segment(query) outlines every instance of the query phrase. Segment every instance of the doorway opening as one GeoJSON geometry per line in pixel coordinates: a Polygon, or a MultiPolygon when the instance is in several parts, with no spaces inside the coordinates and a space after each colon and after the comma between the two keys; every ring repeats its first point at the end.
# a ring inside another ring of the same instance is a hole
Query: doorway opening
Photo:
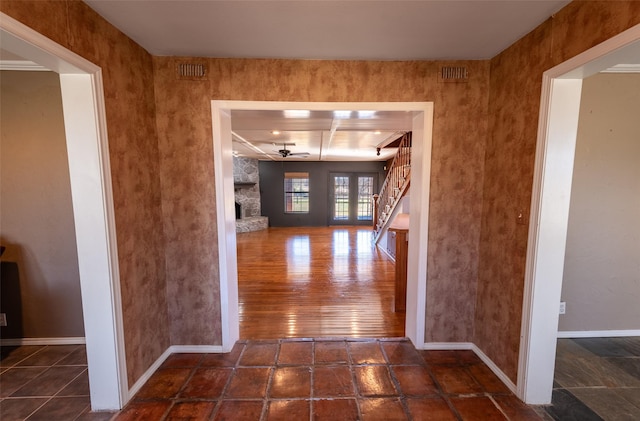
{"type": "Polygon", "coordinates": [[[93,410],[119,410],[129,399],[125,358],[114,216],[101,69],[93,64],[5,14],[0,14],[0,31],[3,49],[40,65],[59,74],[62,97],[77,247],[88,366],[91,406],[93,410]]]}
{"type": "Polygon", "coordinates": [[[517,391],[519,397],[529,404],[547,404],[551,402],[558,331],[559,307],[563,274],[574,158],[582,84],[584,78],[616,65],[640,63],[640,24],[551,69],[544,73],[539,122],[526,268],[517,391]]]}
{"type": "Polygon", "coordinates": [[[235,210],[233,172],[231,123],[233,110],[307,110],[314,111],[359,110],[406,112],[411,113],[413,138],[417,140],[412,149],[412,178],[411,223],[409,231],[409,267],[407,293],[408,298],[405,327],[405,333],[418,348],[424,347],[425,328],[426,276],[426,259],[422,258],[427,252],[429,189],[433,103],[333,103],[299,102],[212,101],[213,140],[217,219],[220,262],[219,269],[220,280],[222,325],[222,348],[229,351],[239,336],[238,275],[235,224],[235,210]]]}

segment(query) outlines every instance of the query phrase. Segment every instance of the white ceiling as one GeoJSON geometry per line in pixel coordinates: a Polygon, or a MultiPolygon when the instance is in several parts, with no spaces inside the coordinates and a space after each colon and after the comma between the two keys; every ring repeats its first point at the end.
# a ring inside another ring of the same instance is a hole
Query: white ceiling
{"type": "Polygon", "coordinates": [[[333,0],[242,1],[142,0],[135,1],[85,0],[88,5],[153,55],[168,56],[264,58],[381,60],[490,59],[537,26],[567,4],[569,0],[450,0],[446,1],[424,0],[401,1],[333,0]]]}
{"type": "MultiPolygon", "coordinates": [[[[279,1],[192,1],[142,0],[136,1],[84,0],[87,4],[153,55],[166,56],[302,59],[395,60],[484,59],[493,57],[541,23],[570,1],[566,0],[438,1],[297,0],[279,1]]],[[[278,150],[285,149],[294,153],[286,160],[386,160],[393,156],[394,149],[383,147],[411,128],[409,113],[397,112],[378,113],[372,118],[360,118],[355,111],[347,118],[337,118],[330,112],[313,112],[309,118],[286,118],[281,111],[256,111],[232,111],[233,148],[236,155],[264,159],[281,160],[278,150]],[[281,134],[273,135],[272,130],[279,130],[281,134]]]]}
{"type": "Polygon", "coordinates": [[[363,161],[386,160],[392,158],[396,148],[384,148],[389,144],[401,137],[404,132],[411,130],[413,113],[397,111],[344,110],[330,111],[309,111],[308,116],[299,114],[302,110],[297,110],[291,115],[284,111],[244,111],[233,110],[231,114],[233,141],[233,151],[236,156],[250,157],[265,160],[353,161],[363,161]],[[283,158],[278,151],[284,149],[294,154],[283,158]]]}
{"type": "MultiPolygon", "coordinates": [[[[308,59],[391,60],[482,59],[493,57],[566,5],[569,0],[467,0],[414,0],[410,1],[330,0],[245,1],[193,0],[84,0],[88,5],[153,55],[164,56],[308,59]]],[[[256,111],[232,111],[233,148],[236,155],[264,159],[283,160],[277,151],[284,148],[295,154],[305,152],[309,155],[292,155],[285,159],[326,160],[386,160],[393,155],[395,149],[383,147],[411,128],[410,113],[398,112],[378,112],[372,117],[360,118],[354,109],[350,116],[337,118],[330,112],[313,111],[309,118],[286,118],[281,111],[256,111]],[[279,130],[281,134],[273,135],[272,130],[279,130]]]]}

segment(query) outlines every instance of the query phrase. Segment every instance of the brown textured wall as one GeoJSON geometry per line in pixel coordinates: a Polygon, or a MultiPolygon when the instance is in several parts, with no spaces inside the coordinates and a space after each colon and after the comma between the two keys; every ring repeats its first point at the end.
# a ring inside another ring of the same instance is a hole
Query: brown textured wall
{"type": "Polygon", "coordinates": [[[128,380],[131,386],[169,346],[164,251],[159,172],[159,158],[156,132],[152,58],[149,54],[91,10],[87,5],[79,1],[19,1],[1,0],[0,10],[101,67],[103,71],[106,108],[116,221],[128,380]]]}
{"type": "Polygon", "coordinates": [[[640,22],[640,2],[575,1],[496,57],[491,60],[491,97],[489,119],[490,132],[487,142],[484,181],[484,196],[474,342],[515,382],[517,374],[528,226],[516,224],[516,215],[522,209],[528,222],[531,196],[542,77],[543,72],[640,22]]]}
{"type": "Polygon", "coordinates": [[[529,210],[541,76],[544,70],[616,34],[640,21],[640,2],[576,1],[490,62],[491,81],[488,62],[457,62],[469,66],[471,78],[468,84],[438,84],[436,74],[441,62],[375,62],[205,59],[210,68],[208,82],[175,81],[175,58],[154,58],[155,81],[151,56],[79,1],[1,1],[0,10],[103,67],[118,239],[129,384],[133,383],[170,344],[220,344],[220,324],[210,109],[210,99],[318,101],[434,101],[435,109],[429,248],[429,263],[426,335],[428,341],[475,341],[512,379],[516,378],[527,226],[514,224],[517,210],[529,210]],[[165,222],[166,242],[161,228],[165,222]],[[154,123],[156,112],[159,137],[154,123]],[[165,328],[172,319],[170,332],[165,328]]]}
{"type": "Polygon", "coordinates": [[[163,206],[167,239],[167,269],[170,315],[172,319],[172,344],[220,343],[219,301],[212,148],[210,100],[347,101],[433,101],[435,108],[429,242],[429,268],[426,335],[429,341],[472,341],[478,254],[489,77],[487,61],[470,61],[453,63],[431,62],[300,61],[296,60],[206,59],[187,59],[206,63],[209,67],[208,81],[176,81],[176,65],[182,58],[155,57],[157,111],[162,176],[163,206]],[[471,78],[467,84],[439,83],[436,78],[440,65],[466,65],[471,78]]]}

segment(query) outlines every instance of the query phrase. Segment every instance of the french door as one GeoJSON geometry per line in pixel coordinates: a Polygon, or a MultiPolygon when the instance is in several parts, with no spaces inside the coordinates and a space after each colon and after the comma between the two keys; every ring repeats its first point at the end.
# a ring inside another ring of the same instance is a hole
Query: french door
{"type": "Polygon", "coordinates": [[[377,173],[331,173],[329,191],[331,204],[329,208],[330,213],[329,218],[329,225],[371,225],[373,218],[373,205],[372,198],[373,194],[377,192],[377,173]]]}

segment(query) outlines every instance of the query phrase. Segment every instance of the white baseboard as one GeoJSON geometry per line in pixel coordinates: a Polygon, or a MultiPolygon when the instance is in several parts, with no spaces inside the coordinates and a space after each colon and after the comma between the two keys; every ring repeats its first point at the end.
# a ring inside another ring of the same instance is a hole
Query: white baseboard
{"type": "Polygon", "coordinates": [[[489,368],[516,396],[517,394],[517,390],[516,386],[513,382],[493,361],[480,349],[474,344],[472,349],[478,356],[489,368]]]}
{"type": "Polygon", "coordinates": [[[377,244],[378,249],[381,251],[390,259],[395,263],[396,260],[395,257],[390,254],[385,247],[383,247],[379,244],[377,244]]]}
{"type": "Polygon", "coordinates": [[[222,353],[223,349],[221,345],[174,345],[169,348],[171,353],[222,353]]]}
{"type": "Polygon", "coordinates": [[[516,386],[510,378],[478,347],[474,344],[470,342],[432,342],[423,344],[420,349],[426,350],[472,350],[488,367],[515,395],[516,393],[516,386]]]}
{"type": "Polygon", "coordinates": [[[425,343],[418,349],[429,350],[473,350],[474,345],[469,342],[428,342],[430,343],[425,343]]]}
{"type": "Polygon", "coordinates": [[[164,352],[143,374],[133,385],[128,392],[127,402],[124,402],[123,405],[127,403],[141,388],[157,370],[162,364],[169,356],[172,352],[169,346],[164,352]]]}
{"type": "Polygon", "coordinates": [[[0,345],[5,346],[39,345],[82,345],[86,343],[85,337],[60,337],[58,338],[14,338],[0,339],[0,345]]]}
{"type": "Polygon", "coordinates": [[[171,354],[176,353],[222,353],[222,346],[196,345],[172,345],[164,351],[162,355],[156,360],[134,384],[129,390],[128,393],[127,402],[135,395],[164,362],[171,354]]]}
{"type": "Polygon", "coordinates": [[[586,338],[609,337],[621,337],[640,336],[640,330],[599,330],[597,331],[559,331],[557,335],[558,338],[586,338]]]}

